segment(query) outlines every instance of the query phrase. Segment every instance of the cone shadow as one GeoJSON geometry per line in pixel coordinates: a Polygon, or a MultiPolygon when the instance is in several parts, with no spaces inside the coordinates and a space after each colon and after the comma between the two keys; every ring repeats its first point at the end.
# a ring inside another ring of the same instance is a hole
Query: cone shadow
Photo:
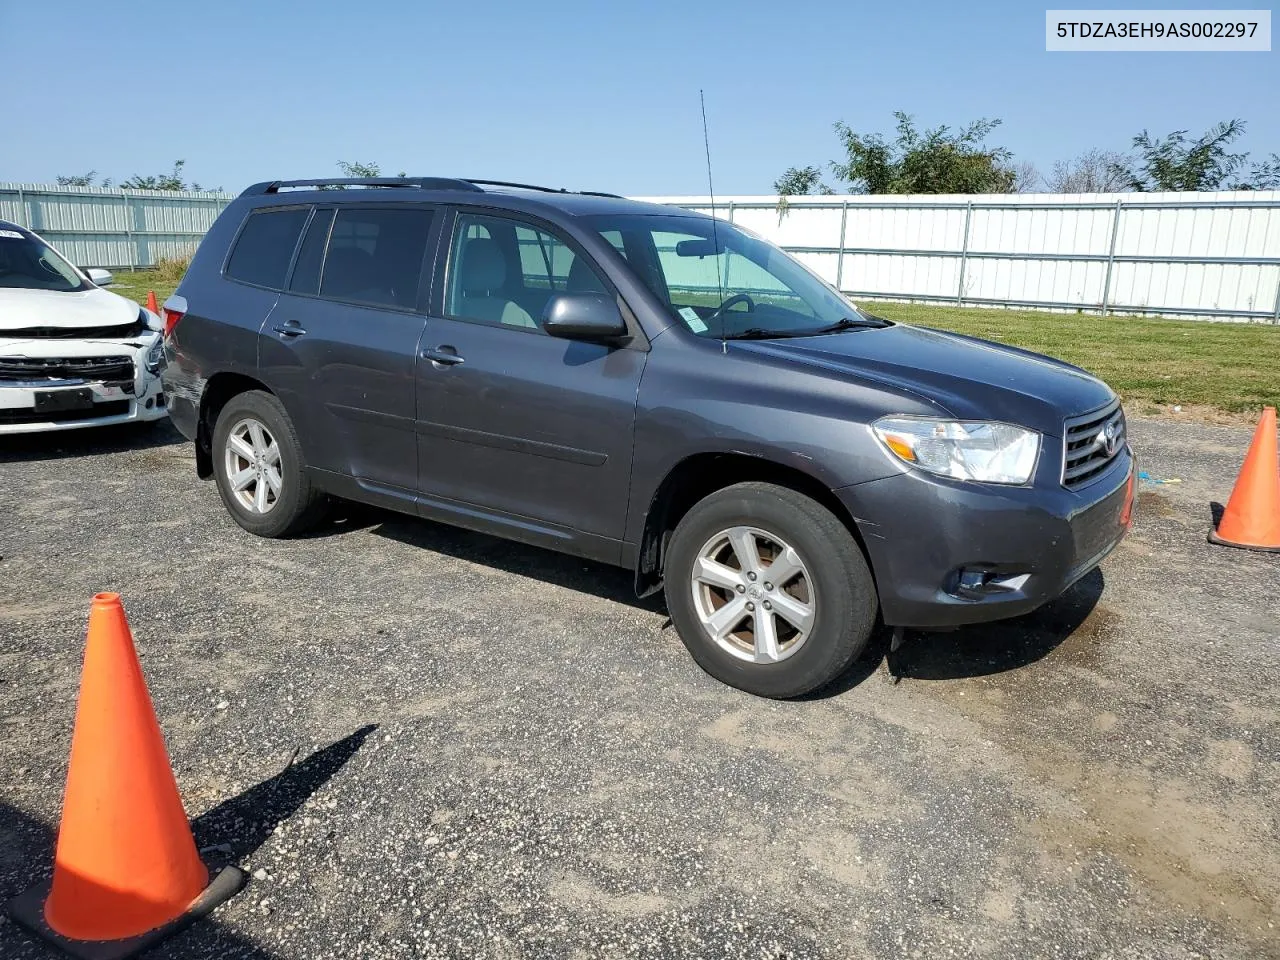
{"type": "Polygon", "coordinates": [[[280,773],[213,808],[191,822],[196,845],[211,866],[219,866],[248,857],[270,837],[276,826],[290,817],[354,756],[368,736],[377,729],[377,724],[369,724],[298,762],[293,763],[280,773]]]}
{"type": "MultiPolygon", "coordinates": [[[[371,724],[289,766],[285,770],[211,809],[190,824],[203,859],[215,871],[253,854],[272,834],[277,825],[293,816],[304,803],[346,765],[377,726],[371,724]]],[[[9,905],[9,899],[34,886],[47,886],[53,863],[57,830],[0,799],[0,904],[9,905]]],[[[278,956],[257,946],[214,920],[203,919],[161,943],[144,947],[154,957],[209,958],[238,958],[242,960],[279,960],[278,956]]],[[[0,956],[38,958],[60,955],[13,923],[0,923],[0,956]]]]}

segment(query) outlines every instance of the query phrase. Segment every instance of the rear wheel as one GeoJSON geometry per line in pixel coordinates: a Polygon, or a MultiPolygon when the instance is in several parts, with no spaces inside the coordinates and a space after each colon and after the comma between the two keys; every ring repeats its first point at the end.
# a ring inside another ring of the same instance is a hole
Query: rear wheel
{"type": "Polygon", "coordinates": [[[237,523],[247,531],[263,537],[280,537],[305,532],[321,518],[325,504],[324,496],[312,486],[292,423],[277,397],[262,391],[249,391],[232,397],[219,413],[213,436],[213,460],[215,481],[225,506],[237,523]]]}
{"type": "Polygon", "coordinates": [[[682,518],[672,538],[663,576],[669,613],[692,657],[710,674],[723,682],[758,695],[777,698],[798,696],[825,685],[843,673],[866,646],[874,625],[878,602],[873,580],[860,548],[844,524],[821,504],[788,488],[753,481],[725,488],[700,501],[682,518]]]}

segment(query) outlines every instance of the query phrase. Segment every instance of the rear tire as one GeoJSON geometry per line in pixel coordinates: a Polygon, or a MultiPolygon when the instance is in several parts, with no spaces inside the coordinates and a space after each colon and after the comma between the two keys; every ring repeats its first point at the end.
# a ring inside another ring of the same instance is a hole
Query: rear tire
{"type": "Polygon", "coordinates": [[[275,538],[299,534],[315,526],[323,516],[327,505],[325,496],[313,487],[292,422],[277,397],[263,391],[248,391],[232,397],[220,411],[213,433],[212,454],[214,478],[220,495],[231,517],[245,530],[260,537],[275,538]]]}
{"type": "Polygon", "coordinates": [[[719,490],[694,505],[680,521],[669,544],[664,573],[666,601],[672,621],[693,658],[711,676],[744,691],[770,698],[794,698],[822,687],[840,676],[864,650],[875,626],[879,598],[866,559],[850,531],[829,509],[795,490],[766,483],[744,482],[719,490]]]}

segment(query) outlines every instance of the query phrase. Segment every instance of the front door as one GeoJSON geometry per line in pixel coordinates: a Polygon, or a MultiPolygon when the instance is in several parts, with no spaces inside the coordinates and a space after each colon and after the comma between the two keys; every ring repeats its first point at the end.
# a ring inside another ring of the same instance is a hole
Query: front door
{"type": "Polygon", "coordinates": [[[440,290],[433,300],[418,367],[418,444],[420,487],[430,508],[432,500],[471,505],[509,518],[516,536],[522,519],[588,535],[589,540],[621,541],[626,517],[637,389],[647,354],[644,350],[553,338],[543,332],[539,322],[548,297],[561,292],[615,292],[579,249],[547,229],[521,220],[463,211],[456,216],[440,290]]]}
{"type": "Polygon", "coordinates": [[[264,380],[276,390],[294,422],[311,467],[354,478],[365,487],[410,495],[417,487],[414,380],[419,344],[425,323],[419,300],[424,261],[432,235],[434,208],[415,204],[377,205],[347,204],[317,209],[306,231],[288,287],[280,296],[262,328],[259,362],[264,380]]]}

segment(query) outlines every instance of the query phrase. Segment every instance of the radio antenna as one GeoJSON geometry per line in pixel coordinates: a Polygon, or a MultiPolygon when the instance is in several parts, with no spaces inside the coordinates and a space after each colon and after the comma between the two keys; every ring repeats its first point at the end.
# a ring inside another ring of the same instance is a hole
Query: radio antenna
{"type": "MultiPolygon", "coordinates": [[[[699,90],[708,178],[708,184],[711,206],[713,241],[713,256],[715,261],[717,278],[717,287],[720,304],[723,305],[725,298],[720,266],[720,249],[718,241],[717,216],[709,143],[704,90],[699,90]]],[[[720,336],[722,343],[722,352],[727,352],[727,344],[725,336],[725,320],[718,306],[716,313],[720,320],[720,336]]]]}

